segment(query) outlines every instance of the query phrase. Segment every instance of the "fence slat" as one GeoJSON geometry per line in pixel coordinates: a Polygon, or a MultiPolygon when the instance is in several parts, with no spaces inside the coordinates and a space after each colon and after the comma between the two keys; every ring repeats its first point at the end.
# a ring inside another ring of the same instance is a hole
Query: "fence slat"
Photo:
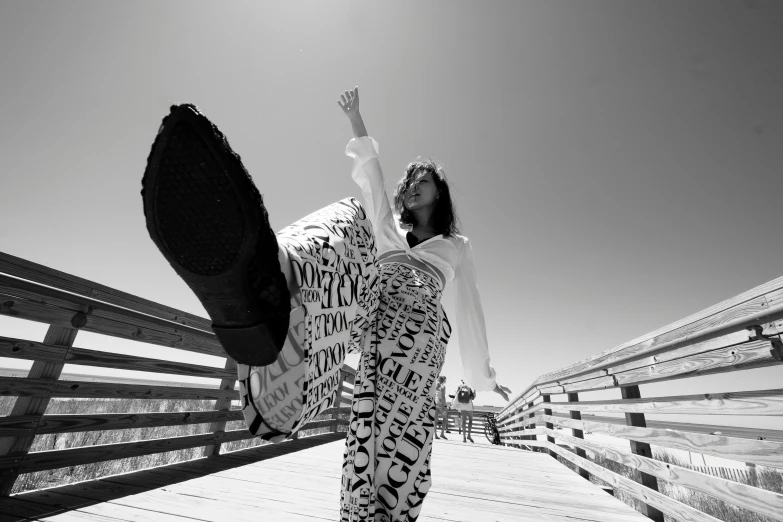
{"type": "MultiPolygon", "coordinates": [[[[783,415],[783,389],[754,391],[713,393],[705,394],[648,398],[623,401],[606,400],[602,401],[588,401],[577,403],[548,403],[547,408],[558,412],[567,413],[573,410],[580,411],[622,413],[687,414],[763,416],[776,416],[783,415]]],[[[532,407],[532,411],[536,412],[544,409],[541,404],[532,407]]]]}
{"type": "Polygon", "coordinates": [[[614,348],[605,351],[562,369],[542,375],[532,385],[539,386],[569,377],[577,376],[598,368],[617,364],[635,358],[654,355],[686,345],[711,339],[746,327],[752,324],[763,324],[780,320],[783,312],[778,302],[775,307],[770,307],[764,296],[783,288],[783,276],[709,308],[614,348]]]}
{"type": "MultiPolygon", "coordinates": [[[[40,419],[44,414],[48,406],[51,394],[45,392],[33,397],[18,397],[12,409],[11,416],[32,416],[40,419]]],[[[25,434],[17,437],[7,437],[0,440],[0,456],[12,455],[18,458],[27,454],[34,440],[34,434],[25,434]]],[[[62,372],[64,364],[59,362],[35,361],[28,373],[37,380],[48,383],[56,382],[62,372]]],[[[72,346],[78,332],[74,329],[50,326],[44,338],[46,344],[68,347],[72,346]]],[[[18,476],[18,469],[12,468],[0,479],[0,497],[9,495],[18,476]]]]}
{"type": "MultiPolygon", "coordinates": [[[[584,435],[583,430],[576,428],[572,428],[573,437],[579,439],[584,439],[584,435]]],[[[568,401],[571,403],[579,402],[579,398],[577,393],[568,393],[568,401]]],[[[576,420],[581,420],[581,412],[571,410],[570,415],[571,419],[576,420]]],[[[589,481],[589,472],[581,467],[578,468],[580,476],[581,476],[589,481]]],[[[586,458],[586,454],[583,449],[575,447],[576,453],[580,458],[586,458]]]]}
{"type": "Polygon", "coordinates": [[[4,337],[0,337],[0,357],[5,357],[17,359],[53,362],[62,362],[74,365],[149,372],[196,377],[221,379],[230,378],[235,372],[213,367],[119,354],[75,347],[70,348],[24,340],[4,337]]]}
{"type": "MultiPolygon", "coordinates": [[[[642,441],[630,440],[631,453],[649,458],[652,458],[652,451],[649,444],[642,441]]],[[[664,522],[664,516],[662,512],[654,507],[646,503],[642,503],[642,507],[641,512],[649,518],[657,522],[664,522]]],[[[638,472],[640,477],[639,482],[646,487],[654,491],[658,492],[658,485],[656,477],[640,470],[638,472]]],[[[645,428],[646,426],[644,414],[638,413],[625,413],[626,423],[630,426],[645,428]]],[[[621,387],[622,399],[625,400],[641,399],[640,391],[638,386],[621,387]]]]}
{"type": "MultiPolygon", "coordinates": [[[[221,390],[233,391],[237,380],[236,370],[237,366],[236,361],[227,357],[225,365],[225,370],[230,372],[231,376],[223,379],[220,385],[221,390]]],[[[232,400],[239,398],[238,394],[234,397],[225,397],[217,400],[214,409],[220,411],[230,411],[232,400]]],[[[220,454],[220,443],[216,443],[205,446],[202,455],[206,457],[220,454]]],[[[209,431],[215,433],[224,431],[226,426],[226,420],[217,420],[210,424],[209,431]]]]}
{"type": "Polygon", "coordinates": [[[547,442],[542,442],[560,456],[579,467],[583,467],[597,477],[611,485],[617,490],[622,491],[676,519],[694,522],[721,522],[720,520],[687,505],[668,497],[660,492],[651,490],[636,482],[626,478],[586,459],[584,459],[565,449],[547,442]]]}
{"type": "Polygon", "coordinates": [[[644,428],[593,422],[584,420],[580,421],[566,419],[559,417],[549,417],[555,425],[571,428],[580,428],[588,432],[631,440],[641,441],[663,447],[699,453],[772,467],[783,468],[783,444],[773,441],[744,439],[731,437],[655,428],[644,428]]]}
{"type": "Polygon", "coordinates": [[[710,476],[709,471],[702,472],[693,470],[634,454],[627,450],[604,446],[565,435],[559,435],[562,439],[582,448],[586,449],[613,461],[655,476],[668,482],[695,490],[717,499],[722,500],[775,519],[783,512],[783,495],[735,482],[739,478],[735,470],[719,469],[721,478],[710,476]],[[733,477],[725,476],[731,473],[733,477]]]}
{"type": "Polygon", "coordinates": [[[145,314],[211,332],[211,322],[207,319],[118,290],[5,253],[0,251],[0,272],[31,281],[102,301],[145,314]]]}
{"type": "Polygon", "coordinates": [[[45,415],[41,417],[30,415],[0,417],[0,436],[17,436],[21,434],[31,434],[38,435],[128,429],[197,424],[210,422],[242,420],[243,416],[240,410],[226,411],[206,410],[208,411],[184,411],[168,413],[134,413],[45,415]]]}
{"type": "Polygon", "coordinates": [[[9,395],[43,397],[106,398],[157,399],[190,399],[199,400],[237,397],[238,393],[234,390],[220,390],[216,388],[204,388],[121,384],[103,383],[84,381],[53,381],[45,379],[22,378],[16,377],[0,377],[0,395],[9,395]]]}

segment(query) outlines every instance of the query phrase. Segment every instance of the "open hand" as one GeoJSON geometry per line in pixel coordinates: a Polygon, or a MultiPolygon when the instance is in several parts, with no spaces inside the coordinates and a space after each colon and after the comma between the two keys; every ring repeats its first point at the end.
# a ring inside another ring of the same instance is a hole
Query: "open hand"
{"type": "Polygon", "coordinates": [[[359,113],[359,104],[358,85],[354,89],[345,91],[341,96],[341,100],[338,100],[338,104],[346,115],[350,118],[359,113]]]}
{"type": "Polygon", "coordinates": [[[509,401],[509,395],[512,391],[510,389],[499,384],[495,384],[497,385],[493,391],[497,393],[503,397],[506,401],[509,401]]]}

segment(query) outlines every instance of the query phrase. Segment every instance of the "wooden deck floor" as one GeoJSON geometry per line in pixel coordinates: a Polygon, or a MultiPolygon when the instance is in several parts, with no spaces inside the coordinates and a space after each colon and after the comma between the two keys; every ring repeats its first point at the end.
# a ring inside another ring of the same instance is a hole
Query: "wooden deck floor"
{"type": "MultiPolygon", "coordinates": [[[[113,477],[104,481],[104,493],[88,493],[73,485],[55,492],[17,497],[15,506],[17,510],[27,507],[28,520],[113,522],[128,521],[188,522],[197,521],[337,521],[343,441],[332,436],[299,451],[285,452],[285,444],[307,445],[307,439],[278,445],[279,449],[254,463],[240,466],[227,457],[219,467],[205,458],[200,472],[192,467],[182,469],[179,483],[157,487],[156,472],[163,484],[170,480],[172,470],[147,473],[143,480],[113,477]],[[116,490],[119,485],[138,488],[135,494],[116,490]],[[38,507],[38,512],[30,511],[31,504],[38,507]]],[[[574,473],[547,455],[490,445],[476,437],[477,444],[463,444],[454,433],[449,441],[437,440],[433,453],[433,486],[425,500],[420,522],[507,522],[547,521],[642,522],[648,519],[574,473]]],[[[19,517],[0,516],[2,520],[20,520],[19,517]]]]}

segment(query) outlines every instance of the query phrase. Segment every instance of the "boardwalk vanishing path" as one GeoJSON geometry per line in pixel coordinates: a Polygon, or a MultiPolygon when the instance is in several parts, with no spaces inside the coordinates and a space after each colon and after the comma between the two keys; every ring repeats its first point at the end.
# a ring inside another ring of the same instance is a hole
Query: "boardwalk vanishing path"
{"type": "MultiPolygon", "coordinates": [[[[113,522],[146,520],[159,522],[220,521],[338,521],[339,514],[340,469],[344,440],[334,440],[336,433],[309,439],[322,439],[322,444],[288,453],[283,452],[285,445],[305,445],[306,439],[258,449],[270,453],[266,459],[237,467],[222,464],[223,469],[210,469],[209,459],[202,459],[202,472],[212,472],[208,475],[194,471],[180,471],[182,481],[171,484],[171,472],[162,468],[134,486],[146,491],[122,496],[97,494],[96,502],[83,499],[81,507],[65,496],[90,496],[72,487],[69,493],[49,493],[46,497],[51,504],[70,504],[71,509],[59,514],[46,515],[44,510],[39,517],[27,520],[113,522]],[[156,473],[164,486],[154,487],[156,473]]],[[[512,522],[543,521],[640,522],[648,519],[594,485],[580,477],[546,454],[490,445],[476,437],[477,444],[463,444],[454,432],[449,441],[437,440],[433,451],[434,484],[424,503],[420,522],[512,522]]],[[[104,479],[104,483],[123,483],[122,476],[104,479]]],[[[231,459],[229,453],[219,459],[231,459]]]]}

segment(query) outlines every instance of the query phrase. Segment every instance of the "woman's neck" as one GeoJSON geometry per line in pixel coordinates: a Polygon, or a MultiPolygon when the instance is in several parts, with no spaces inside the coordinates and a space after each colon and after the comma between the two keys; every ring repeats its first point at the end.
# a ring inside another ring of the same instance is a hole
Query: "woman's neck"
{"type": "Polygon", "coordinates": [[[412,211],[414,219],[413,232],[416,237],[420,239],[432,237],[438,234],[438,231],[432,226],[431,221],[432,213],[430,209],[420,209],[422,210],[412,211]]]}

